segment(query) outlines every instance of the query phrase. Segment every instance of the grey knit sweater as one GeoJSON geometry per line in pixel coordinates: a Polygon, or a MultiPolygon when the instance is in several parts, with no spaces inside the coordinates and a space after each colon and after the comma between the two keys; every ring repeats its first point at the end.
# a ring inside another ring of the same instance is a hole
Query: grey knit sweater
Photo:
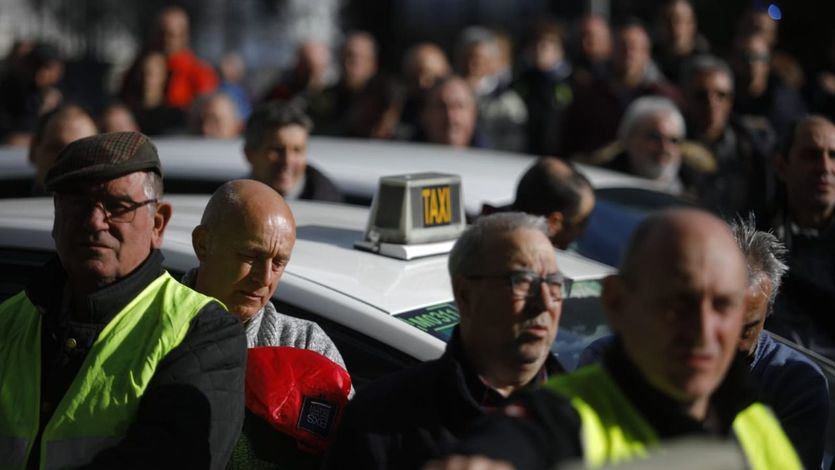
{"type": "MultiPolygon", "coordinates": [[[[333,342],[321,328],[315,323],[279,313],[269,300],[262,309],[244,323],[247,339],[247,344],[249,348],[265,346],[287,346],[314,351],[321,354],[345,368],[344,362],[339,352],[333,342]]],[[[197,276],[197,269],[193,268],[184,275],[181,282],[188,287],[195,288],[197,276]]]]}

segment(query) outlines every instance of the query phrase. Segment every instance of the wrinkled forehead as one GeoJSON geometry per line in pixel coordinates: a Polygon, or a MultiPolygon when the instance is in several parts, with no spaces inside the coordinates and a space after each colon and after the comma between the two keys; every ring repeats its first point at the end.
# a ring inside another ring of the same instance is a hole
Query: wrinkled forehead
{"type": "Polygon", "coordinates": [[[296,238],[295,225],[292,220],[276,212],[259,214],[254,212],[241,211],[236,214],[230,213],[228,217],[224,217],[224,223],[210,229],[228,243],[235,246],[270,251],[287,251],[291,250],[296,238]]]}

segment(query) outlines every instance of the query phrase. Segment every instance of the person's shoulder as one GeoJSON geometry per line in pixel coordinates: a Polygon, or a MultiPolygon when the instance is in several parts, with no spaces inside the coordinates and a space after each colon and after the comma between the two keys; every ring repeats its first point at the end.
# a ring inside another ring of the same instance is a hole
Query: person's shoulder
{"type": "Polygon", "coordinates": [[[798,373],[803,373],[807,375],[823,376],[821,369],[806,355],[790,346],[773,339],[769,336],[771,347],[770,353],[766,357],[769,365],[775,367],[785,367],[787,371],[798,373]]]}
{"type": "Polygon", "coordinates": [[[827,380],[820,367],[803,353],[777,341],[769,338],[768,349],[755,368],[752,373],[758,380],[763,388],[778,401],[777,406],[785,406],[798,400],[815,400],[816,396],[823,402],[827,402],[828,390],[827,380]]]}
{"type": "Polygon", "coordinates": [[[245,348],[246,341],[244,330],[242,324],[235,316],[230,314],[217,300],[212,299],[203,306],[192,320],[189,329],[182,344],[199,344],[227,339],[233,339],[232,344],[243,343],[245,348]]]}

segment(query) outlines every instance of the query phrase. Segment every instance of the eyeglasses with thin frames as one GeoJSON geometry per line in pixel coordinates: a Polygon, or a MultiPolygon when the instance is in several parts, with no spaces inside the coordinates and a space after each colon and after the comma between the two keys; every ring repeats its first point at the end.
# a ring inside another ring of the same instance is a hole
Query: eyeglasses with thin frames
{"type": "Polygon", "coordinates": [[[507,279],[511,287],[513,298],[519,300],[532,298],[541,294],[541,285],[544,283],[548,288],[552,298],[556,301],[561,301],[570,296],[572,280],[567,278],[560,272],[550,273],[543,276],[538,275],[530,271],[513,271],[505,274],[489,275],[467,275],[466,278],[476,280],[499,279],[507,279]]]}
{"type": "Polygon", "coordinates": [[[135,219],[136,211],[140,208],[146,205],[158,203],[158,199],[154,198],[141,201],[136,201],[120,199],[100,199],[86,195],[68,194],[58,194],[57,199],[59,206],[74,216],[84,216],[97,207],[103,211],[105,219],[108,223],[130,223],[135,219]]]}

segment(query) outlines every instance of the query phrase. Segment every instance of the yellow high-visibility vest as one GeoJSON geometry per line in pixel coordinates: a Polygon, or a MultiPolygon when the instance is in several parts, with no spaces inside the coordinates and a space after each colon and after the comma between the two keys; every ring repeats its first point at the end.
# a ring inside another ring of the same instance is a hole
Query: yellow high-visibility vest
{"type": "MultiPolygon", "coordinates": [[[[43,430],[39,461],[41,469],[56,469],[80,466],[91,461],[99,452],[118,443],[134,420],[140,400],[161,360],[184,340],[191,321],[205,305],[214,300],[180,284],[166,272],[153,281],[121,310],[103,329],[88,353],[77,374],[43,430]]],[[[25,469],[39,428],[41,395],[41,314],[22,291],[0,305],[0,469],[25,469]]]]}
{"type": "MultiPolygon", "coordinates": [[[[586,466],[591,469],[647,457],[655,447],[659,447],[659,440],[655,431],[632,405],[608,373],[598,363],[577,370],[570,374],[557,376],[548,381],[544,388],[567,398],[578,413],[581,421],[581,438],[586,466]]],[[[737,414],[732,424],[732,428],[751,467],[756,470],[765,469],[803,469],[802,465],[792,445],[769,408],[760,403],[754,403],[737,414]]]]}

